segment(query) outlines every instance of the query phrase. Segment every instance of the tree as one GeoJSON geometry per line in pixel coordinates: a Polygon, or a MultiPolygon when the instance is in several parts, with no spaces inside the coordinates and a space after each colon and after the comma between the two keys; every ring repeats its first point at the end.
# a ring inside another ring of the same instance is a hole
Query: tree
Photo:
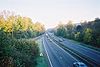
{"type": "Polygon", "coordinates": [[[74,26],[72,22],[73,21],[69,21],[65,26],[67,30],[66,29],[67,34],[67,38],[73,38],[73,30],[74,26]]]}
{"type": "Polygon", "coordinates": [[[79,32],[81,32],[81,34],[83,30],[81,25],[77,25],[76,27],[76,31],[79,32]]]}
{"type": "Polygon", "coordinates": [[[66,37],[66,30],[64,26],[62,25],[61,24],[57,30],[57,35],[59,36],[66,37]]]}
{"type": "Polygon", "coordinates": [[[34,23],[33,23],[31,18],[27,17],[23,17],[19,15],[14,15],[13,12],[8,11],[4,11],[0,13],[0,29],[3,28],[5,28],[2,30],[10,34],[10,36],[11,34],[13,38],[28,38],[37,36],[41,34],[45,31],[44,25],[38,22],[34,23]]]}
{"type": "Polygon", "coordinates": [[[93,46],[100,47],[100,19],[99,18],[95,18],[95,20],[91,21],[87,21],[81,22],[78,26],[77,24],[73,24],[72,21],[69,21],[65,26],[64,24],[62,25],[60,24],[57,26],[55,32],[56,30],[55,34],[59,36],[65,37],[70,39],[74,39],[78,41],[80,41],[84,43],[87,43],[93,46]]]}
{"type": "Polygon", "coordinates": [[[44,25],[38,22],[34,23],[32,26],[33,30],[37,32],[39,34],[43,33],[45,30],[44,25]]]}
{"type": "Polygon", "coordinates": [[[80,32],[76,32],[78,33],[74,34],[75,40],[80,41],[80,36],[81,38],[80,32]]]}
{"type": "Polygon", "coordinates": [[[73,29],[73,25],[72,21],[69,21],[66,25],[67,30],[72,30],[73,29]]]}
{"type": "Polygon", "coordinates": [[[5,24],[5,20],[3,16],[0,15],[0,29],[3,28],[4,28],[5,24]]]}
{"type": "Polygon", "coordinates": [[[88,43],[92,41],[92,29],[88,28],[84,30],[84,38],[83,36],[84,42],[88,43]]]}
{"type": "MultiPolygon", "coordinates": [[[[33,24],[31,19],[27,17],[17,16],[19,15],[14,16],[12,13],[11,11],[11,14],[8,10],[7,12],[5,11],[1,13],[0,16],[0,67],[35,67],[37,62],[36,61],[37,57],[39,54],[38,46],[33,39],[28,39],[26,38],[31,38],[31,35],[37,31],[33,30],[35,28],[32,28],[32,26],[33,24]],[[12,33],[14,36],[14,38],[11,38],[12,33]],[[18,39],[16,38],[20,38],[20,39],[18,39]],[[21,38],[25,38],[23,39],[21,39],[21,38]]],[[[42,32],[44,31],[40,31],[38,32],[42,32]]],[[[35,35],[37,36],[37,32],[35,35]]]]}

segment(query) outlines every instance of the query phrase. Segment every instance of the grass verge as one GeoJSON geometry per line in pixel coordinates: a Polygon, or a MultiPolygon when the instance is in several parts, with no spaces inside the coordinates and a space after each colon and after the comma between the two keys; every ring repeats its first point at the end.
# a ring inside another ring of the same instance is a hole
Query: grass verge
{"type": "MultiPolygon", "coordinates": [[[[35,67],[48,67],[46,60],[46,57],[45,59],[44,55],[40,56],[38,56],[37,61],[37,66],[35,67]]],[[[42,40],[40,39],[39,38],[36,42],[38,43],[39,49],[39,53],[41,54],[45,53],[44,52],[42,44],[42,40]]]]}

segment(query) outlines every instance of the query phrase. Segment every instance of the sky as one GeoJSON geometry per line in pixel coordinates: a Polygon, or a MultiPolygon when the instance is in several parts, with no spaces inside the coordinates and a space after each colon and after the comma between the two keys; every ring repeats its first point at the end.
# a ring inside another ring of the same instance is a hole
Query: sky
{"type": "Polygon", "coordinates": [[[33,22],[37,22],[37,21],[42,23],[44,24],[46,28],[51,28],[56,26],[59,22],[66,23],[70,20],[74,21],[75,22],[79,22],[83,20],[92,20],[97,17],[99,17],[100,19],[100,0],[0,0],[0,11],[4,10],[8,10],[13,11],[16,13],[20,14],[22,16],[27,16],[31,18],[33,22]]]}

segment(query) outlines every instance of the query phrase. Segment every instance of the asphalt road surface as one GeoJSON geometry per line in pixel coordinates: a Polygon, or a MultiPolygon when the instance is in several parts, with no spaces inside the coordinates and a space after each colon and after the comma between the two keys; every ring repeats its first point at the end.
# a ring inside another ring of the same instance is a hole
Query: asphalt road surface
{"type": "Polygon", "coordinates": [[[56,40],[61,42],[60,43],[64,45],[64,46],[69,48],[75,51],[76,51],[81,54],[85,56],[86,57],[90,58],[91,59],[95,62],[100,65],[100,52],[90,48],[83,46],[82,45],[82,43],[76,43],[68,39],[58,37],[54,35],[50,34],[50,37],[52,37],[56,40]],[[80,44],[81,44],[81,45],[77,45],[80,44]]]}
{"type": "Polygon", "coordinates": [[[78,60],[70,54],[56,44],[55,42],[45,35],[44,35],[42,39],[43,41],[43,45],[47,55],[50,65],[50,67],[73,67],[73,63],[77,61],[80,61],[78,60]]]}

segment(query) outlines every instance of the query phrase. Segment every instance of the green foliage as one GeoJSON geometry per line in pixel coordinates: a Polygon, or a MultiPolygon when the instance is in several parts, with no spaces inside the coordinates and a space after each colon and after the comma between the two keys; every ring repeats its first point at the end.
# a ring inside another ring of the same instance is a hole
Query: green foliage
{"type": "Polygon", "coordinates": [[[70,20],[68,23],[68,24],[65,25],[61,24],[58,25],[56,30],[58,30],[54,33],[58,36],[61,36],[66,38],[66,37],[71,39],[73,36],[73,26],[74,26],[70,20]]]}
{"type": "Polygon", "coordinates": [[[78,32],[73,36],[75,36],[75,40],[80,40],[80,32],[78,32]]]}
{"type": "Polygon", "coordinates": [[[30,18],[26,17],[19,16],[17,15],[13,15],[12,12],[3,12],[3,15],[0,14],[0,67],[35,67],[37,63],[36,60],[37,57],[39,52],[37,43],[35,43],[35,41],[28,39],[31,38],[41,35],[44,31],[45,30],[43,25],[38,22],[38,24],[35,23],[35,25],[30,18]]]}
{"type": "Polygon", "coordinates": [[[72,21],[69,21],[65,26],[67,30],[66,29],[67,35],[66,37],[72,39],[73,37],[73,29],[74,25],[73,25],[72,21]]]}
{"type": "Polygon", "coordinates": [[[61,24],[57,30],[57,34],[56,35],[64,37],[66,37],[66,30],[64,26],[62,25],[61,24]]]}
{"type": "Polygon", "coordinates": [[[27,17],[23,17],[19,15],[13,15],[12,12],[6,11],[2,12],[3,14],[4,15],[0,15],[0,29],[3,28],[5,29],[2,29],[6,32],[11,34],[13,38],[19,38],[17,39],[22,38],[32,38],[42,34],[43,32],[44,34],[45,29],[43,24],[42,26],[42,24],[38,22],[34,23],[32,22],[31,18],[27,17]]]}
{"type": "Polygon", "coordinates": [[[88,43],[92,41],[92,30],[88,28],[85,30],[84,31],[84,37],[83,38],[84,42],[87,42],[88,43]]]}
{"type": "Polygon", "coordinates": [[[0,30],[0,36],[1,34],[0,39],[0,64],[1,62],[0,67],[34,67],[36,64],[36,57],[37,57],[39,52],[38,47],[38,45],[34,42],[36,41],[25,39],[12,39],[9,37],[8,36],[5,31],[0,30]]]}
{"type": "Polygon", "coordinates": [[[72,30],[74,26],[72,22],[73,21],[69,21],[65,26],[66,26],[67,30],[71,31],[72,30]]]}
{"type": "Polygon", "coordinates": [[[59,24],[56,28],[57,31],[53,32],[58,36],[62,36],[63,38],[65,36],[67,38],[72,39],[86,43],[90,44],[91,45],[96,47],[100,47],[100,19],[98,18],[97,17],[94,21],[90,21],[86,22],[86,21],[83,23],[78,24],[74,24],[70,21],[65,25],[63,25],[63,29],[59,24]]]}

